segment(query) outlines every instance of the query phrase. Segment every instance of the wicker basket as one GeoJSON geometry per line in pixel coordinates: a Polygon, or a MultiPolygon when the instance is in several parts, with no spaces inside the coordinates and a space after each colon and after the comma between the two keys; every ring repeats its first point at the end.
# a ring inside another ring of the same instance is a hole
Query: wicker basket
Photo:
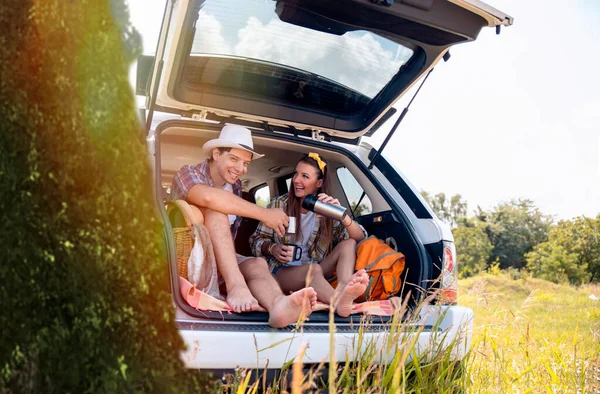
{"type": "Polygon", "coordinates": [[[192,228],[193,224],[193,214],[188,203],[182,200],[172,201],[167,204],[167,213],[173,229],[174,238],[176,249],[177,269],[179,275],[188,280],[188,261],[194,244],[194,240],[192,228]]]}

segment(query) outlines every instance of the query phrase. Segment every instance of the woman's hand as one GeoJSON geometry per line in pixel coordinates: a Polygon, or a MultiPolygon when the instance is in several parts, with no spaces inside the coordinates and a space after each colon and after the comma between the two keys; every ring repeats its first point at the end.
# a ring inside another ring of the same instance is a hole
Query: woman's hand
{"type": "Polygon", "coordinates": [[[335,198],[324,193],[320,193],[318,196],[318,200],[324,203],[327,203],[335,205],[340,205],[340,204],[339,200],[335,198]]]}
{"type": "MultiPolygon", "coordinates": [[[[320,202],[333,204],[334,205],[341,205],[338,199],[335,198],[324,193],[320,193],[317,197],[320,202]]],[[[318,218],[322,218],[323,216],[317,213],[316,217],[318,218]]]]}
{"type": "Polygon", "coordinates": [[[292,254],[293,248],[290,246],[285,245],[281,244],[276,244],[276,245],[272,247],[272,256],[277,260],[282,263],[287,263],[291,261],[292,259],[292,254]]]}

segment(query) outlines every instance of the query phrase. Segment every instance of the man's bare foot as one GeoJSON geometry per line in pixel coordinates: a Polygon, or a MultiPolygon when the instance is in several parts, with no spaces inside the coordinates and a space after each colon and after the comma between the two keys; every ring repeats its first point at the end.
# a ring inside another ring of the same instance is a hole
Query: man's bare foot
{"type": "Polygon", "coordinates": [[[281,328],[300,320],[304,321],[312,311],[312,308],[317,304],[317,296],[315,291],[311,286],[292,293],[288,296],[281,296],[270,311],[269,323],[272,327],[281,328]]]}
{"type": "Polygon", "coordinates": [[[346,285],[341,291],[341,295],[337,303],[336,310],[337,314],[342,317],[346,317],[351,314],[353,301],[362,294],[363,294],[368,284],[369,278],[365,270],[361,270],[354,273],[346,285]]]}
{"type": "Polygon", "coordinates": [[[231,306],[232,310],[237,313],[242,312],[256,311],[259,307],[258,301],[253,297],[248,287],[244,284],[244,285],[233,286],[232,288],[227,290],[227,295],[226,299],[227,303],[231,306]]]}

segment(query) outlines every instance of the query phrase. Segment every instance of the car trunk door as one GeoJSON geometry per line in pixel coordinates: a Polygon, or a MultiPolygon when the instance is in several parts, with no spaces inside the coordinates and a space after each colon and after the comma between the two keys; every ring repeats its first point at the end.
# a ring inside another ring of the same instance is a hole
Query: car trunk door
{"type": "Polygon", "coordinates": [[[340,1],[304,0],[258,1],[234,0],[179,0],[167,2],[147,102],[150,112],[160,110],[203,119],[252,122],[256,125],[328,134],[332,137],[354,139],[377,129],[394,112],[393,105],[411,86],[440,60],[452,45],[475,40],[482,28],[512,25],[512,18],[477,0],[344,0],[340,1]]]}

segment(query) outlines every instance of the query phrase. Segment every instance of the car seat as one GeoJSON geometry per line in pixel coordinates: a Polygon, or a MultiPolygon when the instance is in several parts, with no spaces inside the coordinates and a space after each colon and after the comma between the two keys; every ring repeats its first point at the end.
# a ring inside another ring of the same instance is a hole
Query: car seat
{"type": "MultiPolygon", "coordinates": [[[[250,237],[255,231],[260,221],[250,218],[242,218],[242,220],[236,236],[234,244],[235,244],[236,253],[245,256],[253,256],[252,250],[251,250],[249,242],[250,237]]],[[[248,192],[242,192],[242,197],[243,199],[252,203],[256,203],[255,197],[252,193],[248,192]]]]}

